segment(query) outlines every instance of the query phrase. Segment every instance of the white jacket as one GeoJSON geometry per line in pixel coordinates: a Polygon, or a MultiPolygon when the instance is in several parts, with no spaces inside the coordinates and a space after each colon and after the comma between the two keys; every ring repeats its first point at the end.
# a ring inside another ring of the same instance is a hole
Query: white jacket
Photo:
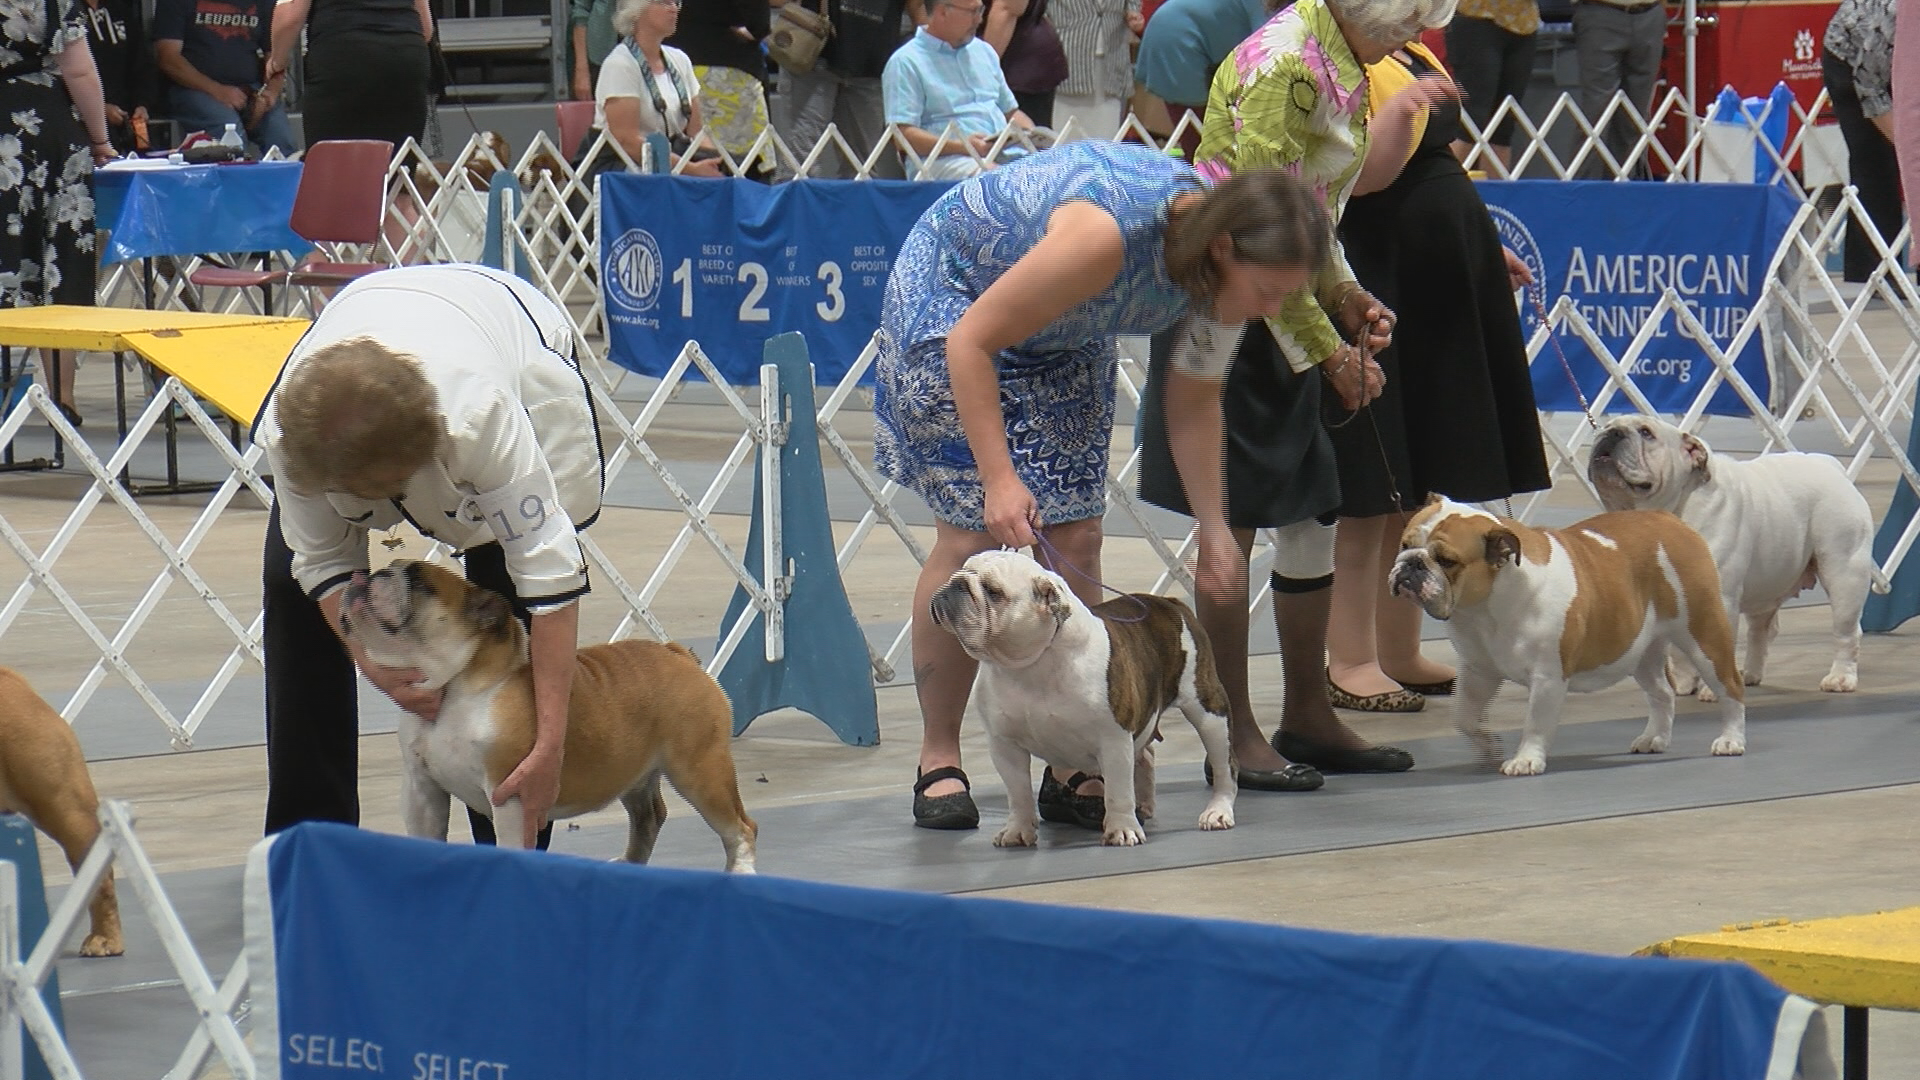
{"type": "Polygon", "coordinates": [[[534,610],[565,605],[588,591],[587,566],[576,534],[599,514],[604,484],[604,458],[587,383],[573,358],[573,333],[561,309],[518,277],[475,265],[435,265],[392,269],[367,276],[342,289],[296,345],[253,427],[253,440],[263,448],[275,476],[285,476],[277,403],[286,375],[322,346],[364,335],[417,360],[437,393],[447,429],[437,458],[411,478],[403,499],[372,501],[335,493],[312,497],[277,486],[282,531],[294,555],[292,570],[304,591],[317,600],[369,566],[368,532],[410,521],[420,532],[460,550],[498,541],[520,598],[534,610]]]}

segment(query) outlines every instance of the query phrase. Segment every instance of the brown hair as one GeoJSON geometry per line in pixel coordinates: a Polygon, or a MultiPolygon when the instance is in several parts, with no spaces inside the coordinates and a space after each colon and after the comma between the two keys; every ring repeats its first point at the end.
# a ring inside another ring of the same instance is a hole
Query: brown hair
{"type": "Polygon", "coordinates": [[[1280,167],[1259,167],[1232,174],[1168,220],[1165,241],[1165,260],[1168,276],[1191,296],[1197,309],[1210,309],[1220,284],[1221,269],[1212,251],[1215,240],[1223,234],[1231,238],[1234,254],[1243,261],[1265,267],[1304,267],[1316,271],[1328,262],[1332,248],[1332,234],[1323,202],[1306,184],[1280,167]]]}
{"type": "Polygon", "coordinates": [[[360,336],[325,346],[301,363],[275,394],[287,482],[296,490],[311,493],[338,491],[366,495],[355,488],[371,475],[384,476],[404,470],[407,476],[424,466],[438,449],[444,425],[435,392],[414,358],[391,350],[370,337],[360,336]]]}

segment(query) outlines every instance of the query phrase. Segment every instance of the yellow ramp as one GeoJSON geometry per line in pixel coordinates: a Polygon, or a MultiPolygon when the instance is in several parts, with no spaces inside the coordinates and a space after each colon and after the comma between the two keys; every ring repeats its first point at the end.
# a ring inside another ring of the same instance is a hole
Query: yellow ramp
{"type": "Polygon", "coordinates": [[[135,352],[163,372],[177,377],[194,393],[243,425],[251,423],[291,350],[310,324],[304,319],[281,319],[236,325],[171,328],[121,334],[127,349],[135,352]]]}
{"type": "Polygon", "coordinates": [[[181,311],[62,305],[0,309],[0,345],[21,348],[74,349],[93,351],[122,351],[128,348],[123,338],[129,334],[280,324],[306,325],[306,320],[250,315],[227,315],[181,311]]]}
{"type": "Polygon", "coordinates": [[[1730,926],[1717,932],[1677,937],[1642,950],[1650,954],[1733,960],[1747,963],[1790,991],[1821,1003],[1920,1012],[1920,906],[1884,912],[1795,922],[1784,921],[1730,926]]]}

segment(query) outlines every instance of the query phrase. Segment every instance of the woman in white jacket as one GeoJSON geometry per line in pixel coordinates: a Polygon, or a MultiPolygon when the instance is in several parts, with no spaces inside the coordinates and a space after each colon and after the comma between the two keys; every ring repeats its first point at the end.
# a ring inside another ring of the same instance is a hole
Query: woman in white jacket
{"type": "MultiPolygon", "coordinates": [[[[545,817],[557,792],[577,634],[577,601],[590,587],[578,535],[599,513],[605,468],[588,387],[573,357],[573,333],[562,311],[521,279],[476,265],[402,267],[370,275],[341,290],[294,349],[252,429],[277,481],[264,552],[264,632],[269,780],[267,833],[310,819],[358,823],[356,668],[404,709],[432,720],[440,695],[414,686],[420,674],[373,665],[340,631],[340,588],[369,565],[369,533],[406,523],[461,552],[469,580],[507,596],[530,631],[537,727],[534,750],[494,793],[496,804],[518,795],[541,848],[546,847],[545,817]]],[[[491,822],[469,812],[476,841],[493,842],[491,822]]]]}

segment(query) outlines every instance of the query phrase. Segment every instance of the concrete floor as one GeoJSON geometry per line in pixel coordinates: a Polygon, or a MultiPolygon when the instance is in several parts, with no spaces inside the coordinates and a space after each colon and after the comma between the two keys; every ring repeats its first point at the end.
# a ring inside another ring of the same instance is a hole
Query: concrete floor
{"type": "MultiPolygon", "coordinates": [[[[1621,954],[1671,936],[1762,918],[1845,914],[1920,904],[1920,844],[1915,843],[1920,784],[1906,786],[1000,890],[996,894],[1037,901],[1242,919],[1372,933],[1474,938],[1621,954]]],[[[93,762],[97,790],[134,804],[142,842],[161,873],[238,864],[257,837],[264,798],[264,753],[258,745],[93,762]]],[[[733,748],[742,784],[749,807],[897,794],[900,828],[907,828],[919,717],[910,687],[880,689],[881,743],[871,748],[846,748],[810,716],[778,714],[760,718],[733,748]]],[[[111,634],[162,564],[125,515],[109,506],[96,513],[58,566],[58,576],[111,634]]],[[[128,656],[149,677],[205,680],[232,645],[199,600],[176,582],[128,656]]],[[[7,633],[0,655],[59,703],[92,662],[91,647],[43,593],[7,633]]],[[[244,624],[257,612],[257,553],[264,512],[245,499],[217,523],[193,562],[244,624]]],[[[1831,654],[1825,607],[1789,610],[1756,704],[1813,700],[1831,654]]],[[[867,624],[905,619],[914,564],[893,538],[876,533],[847,582],[856,615],[867,624]]],[[[0,512],[36,550],[45,545],[86,485],[71,474],[0,475],[0,512]]],[[[675,636],[710,637],[732,586],[716,558],[696,550],[656,609],[675,636]]],[[[1913,664],[1918,623],[1867,639],[1861,661],[1862,694],[1884,699],[1889,710],[1920,704],[1920,665],[1913,664]]],[[[629,576],[643,579],[680,524],[678,514],[610,509],[593,533],[629,576]]],[[[390,735],[363,739],[361,783],[365,826],[398,833],[396,744],[390,735]]],[[[1920,1074],[1920,1017],[1876,1013],[1873,1054],[1882,1077],[1920,1074]]],[[[1102,576],[1121,587],[1145,588],[1157,574],[1145,543],[1116,537],[1110,544],[1102,576]]],[[[1444,702],[1415,717],[1348,717],[1365,735],[1387,741],[1448,731],[1444,702]]],[[[1568,723],[1635,715],[1642,706],[1637,690],[1627,684],[1569,700],[1568,723]]],[[[655,448],[696,457],[732,440],[692,423],[663,430],[655,448]]],[[[111,414],[111,368],[97,362],[82,369],[82,410],[106,424],[111,414]]],[[[1277,659],[1255,659],[1255,705],[1269,726],[1277,719],[1281,692],[1277,659]]],[[[583,608],[583,639],[602,640],[623,613],[610,590],[599,590],[583,608]]],[[[181,537],[201,500],[181,497],[142,500],[169,536],[181,537]]],[[[980,731],[970,723],[965,750],[977,784],[996,786],[980,731]]],[[[1183,727],[1171,733],[1163,762],[1198,761],[1198,742],[1183,727]]],[[[77,724],[160,724],[152,715],[108,715],[89,710],[77,724]]],[[[1706,739],[1706,718],[1683,706],[1679,739],[1706,739]]],[[[1517,726],[1520,695],[1496,703],[1495,727],[1517,726]]],[[[1875,468],[1864,485],[1877,510],[1886,502],[1885,469],[1875,468]]],[[[21,566],[0,561],[0,593],[10,592],[21,566]]],[[[732,544],[744,542],[744,518],[719,523],[732,544]]],[[[45,858],[51,883],[66,877],[50,847],[45,858]]],[[[618,807],[580,821],[612,823],[618,807]]],[[[1575,508],[1581,500],[1569,491],[1554,501],[1575,508]]],[[[1446,642],[1433,641],[1429,653],[1447,658],[1446,642]]],[[[1293,798],[1247,792],[1247,799],[1293,798]]]]}

